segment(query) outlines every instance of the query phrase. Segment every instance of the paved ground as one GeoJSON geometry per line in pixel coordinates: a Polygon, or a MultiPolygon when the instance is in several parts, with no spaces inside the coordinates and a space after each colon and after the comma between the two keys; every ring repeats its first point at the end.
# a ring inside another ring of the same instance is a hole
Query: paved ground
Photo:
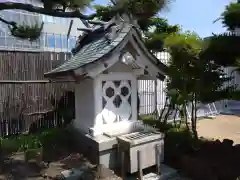
{"type": "Polygon", "coordinates": [[[199,136],[201,136],[209,138],[219,139],[221,140],[226,138],[231,139],[233,140],[235,144],[240,144],[240,116],[226,115],[222,115],[220,116],[215,117],[217,118],[209,119],[203,119],[198,121],[198,130],[199,136]]]}

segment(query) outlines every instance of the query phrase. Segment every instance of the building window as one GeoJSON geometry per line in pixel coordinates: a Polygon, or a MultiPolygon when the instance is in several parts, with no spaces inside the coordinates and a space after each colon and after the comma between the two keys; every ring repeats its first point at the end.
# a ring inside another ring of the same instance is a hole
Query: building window
{"type": "Polygon", "coordinates": [[[45,38],[46,36],[45,41],[45,47],[50,48],[55,48],[55,41],[54,34],[46,34],[45,38]]]}
{"type": "Polygon", "coordinates": [[[47,23],[54,23],[54,18],[51,16],[44,15],[43,17],[43,21],[47,23]]]}
{"type": "Polygon", "coordinates": [[[18,22],[18,23],[21,22],[21,18],[22,20],[21,16],[22,18],[23,14],[12,12],[10,16],[11,17],[11,21],[18,22]]]}
{"type": "Polygon", "coordinates": [[[6,33],[1,31],[0,32],[0,46],[2,47],[6,46],[6,33]]]}
{"type": "Polygon", "coordinates": [[[76,41],[76,37],[69,37],[68,44],[69,42],[68,46],[69,50],[70,50],[75,47],[76,41]]]}
{"type": "Polygon", "coordinates": [[[61,37],[62,43],[62,47],[63,49],[67,49],[68,47],[68,40],[66,35],[62,35],[62,39],[61,37]]]}
{"type": "Polygon", "coordinates": [[[62,48],[61,35],[55,35],[55,44],[56,46],[54,47],[58,48],[62,48]]]}
{"type": "Polygon", "coordinates": [[[55,19],[54,23],[58,24],[62,24],[61,21],[63,20],[60,20],[64,18],[55,17],[55,19]]]}

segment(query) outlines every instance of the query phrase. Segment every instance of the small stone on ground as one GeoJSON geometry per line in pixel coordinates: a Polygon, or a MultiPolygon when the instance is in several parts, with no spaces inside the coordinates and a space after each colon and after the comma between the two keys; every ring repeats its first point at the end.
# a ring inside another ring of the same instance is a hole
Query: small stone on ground
{"type": "Polygon", "coordinates": [[[6,161],[4,166],[4,170],[2,174],[0,174],[0,180],[8,180],[11,175],[13,179],[24,180],[32,180],[55,179],[59,179],[80,180],[94,180],[98,178],[102,180],[122,180],[114,174],[114,172],[105,167],[101,165],[97,166],[92,165],[91,163],[78,154],[73,154],[69,156],[58,161],[53,162],[49,162],[47,166],[39,167],[34,163],[25,163],[24,159],[22,154],[17,154],[12,156],[6,161]],[[73,174],[69,173],[71,170],[75,172],[73,174]]]}

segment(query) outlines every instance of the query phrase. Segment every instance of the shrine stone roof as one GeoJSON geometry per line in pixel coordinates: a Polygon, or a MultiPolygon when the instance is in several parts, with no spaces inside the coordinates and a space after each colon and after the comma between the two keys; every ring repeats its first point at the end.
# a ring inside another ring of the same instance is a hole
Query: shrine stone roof
{"type": "MultiPolygon", "coordinates": [[[[111,52],[121,44],[131,31],[137,32],[139,41],[143,41],[141,35],[138,29],[134,25],[127,23],[121,23],[121,25],[117,24],[113,21],[114,22],[110,21],[104,25],[95,25],[92,31],[86,33],[81,36],[75,47],[72,51],[73,55],[70,59],[58,67],[47,73],[44,73],[46,77],[54,75],[55,77],[58,74],[66,72],[70,72],[102,59],[107,56],[111,54],[111,52]]],[[[159,61],[156,57],[145,48],[148,52],[152,58],[156,59],[158,63],[156,65],[160,68],[162,72],[166,72],[167,68],[164,64],[159,61]]]]}

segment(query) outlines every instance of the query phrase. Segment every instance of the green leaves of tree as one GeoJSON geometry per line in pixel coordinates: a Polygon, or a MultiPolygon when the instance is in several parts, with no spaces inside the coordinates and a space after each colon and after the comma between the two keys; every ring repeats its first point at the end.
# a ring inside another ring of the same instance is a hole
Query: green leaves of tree
{"type": "Polygon", "coordinates": [[[225,10],[222,14],[222,20],[223,18],[222,23],[230,30],[234,30],[235,28],[239,28],[240,26],[240,3],[231,3],[227,6],[226,6],[225,10]]]}
{"type": "Polygon", "coordinates": [[[240,36],[232,34],[233,33],[229,33],[227,34],[215,35],[211,37],[210,37],[206,40],[205,41],[205,52],[204,50],[203,55],[206,59],[207,58],[214,60],[215,62],[216,63],[223,66],[234,66],[236,63],[237,58],[240,57],[239,45],[240,41],[240,36]]]}
{"type": "Polygon", "coordinates": [[[223,66],[235,66],[240,67],[238,61],[240,57],[240,52],[238,47],[240,43],[240,34],[237,32],[233,32],[239,28],[240,28],[240,3],[230,3],[225,9],[223,13],[222,14],[222,22],[224,26],[228,28],[228,30],[233,31],[231,32],[218,35],[214,35],[210,37],[205,40],[205,49],[202,55],[204,58],[208,58],[213,60],[216,63],[223,66]]]}
{"type": "Polygon", "coordinates": [[[104,21],[108,21],[110,20],[115,16],[117,12],[115,11],[113,11],[113,5],[104,6],[100,5],[94,5],[94,7],[96,11],[96,17],[100,20],[104,21]]]}
{"type": "Polygon", "coordinates": [[[27,25],[23,25],[13,26],[14,27],[9,26],[9,29],[12,35],[19,38],[24,39],[26,39],[30,41],[34,41],[38,39],[40,37],[42,29],[43,29],[43,22],[40,26],[37,22],[35,25],[31,26],[27,25]]]}
{"type": "Polygon", "coordinates": [[[176,33],[180,31],[180,27],[177,25],[173,25],[173,26],[168,24],[167,20],[158,17],[154,17],[150,19],[148,23],[143,26],[143,28],[149,30],[144,34],[146,35],[145,42],[146,47],[151,50],[156,52],[157,51],[162,51],[164,47],[164,42],[167,37],[172,34],[176,33]]]}
{"type": "Polygon", "coordinates": [[[154,16],[170,2],[167,0],[122,0],[124,9],[127,11],[125,12],[131,12],[136,18],[141,19],[146,19],[150,18],[154,16]]]}
{"type": "Polygon", "coordinates": [[[101,20],[105,21],[109,21],[116,13],[120,13],[129,12],[134,15],[137,19],[140,27],[144,35],[145,44],[148,49],[152,51],[158,52],[162,51],[164,46],[163,46],[165,38],[171,34],[180,31],[180,27],[177,25],[169,25],[168,21],[165,19],[158,17],[154,16],[156,13],[166,6],[167,1],[152,0],[148,1],[138,0],[129,0],[131,1],[124,0],[126,1],[121,1],[122,5],[120,6],[124,7],[121,10],[115,11],[114,6],[110,5],[106,6],[96,5],[94,6],[96,10],[96,17],[101,20]],[[145,9],[145,11],[141,11],[142,16],[138,14],[140,11],[139,9],[145,9]],[[144,8],[148,6],[146,5],[152,6],[156,7],[151,9],[149,8],[144,8]]]}
{"type": "Polygon", "coordinates": [[[92,1],[93,0],[38,0],[39,2],[43,4],[45,10],[48,11],[52,11],[57,10],[65,12],[67,9],[70,10],[84,9],[85,7],[89,6],[92,1]]]}
{"type": "Polygon", "coordinates": [[[224,93],[229,93],[225,90],[220,90],[224,82],[229,81],[229,78],[225,78],[225,75],[221,67],[223,66],[217,64],[213,61],[211,59],[205,58],[202,56],[204,49],[202,48],[204,44],[202,39],[197,36],[197,34],[189,32],[184,33],[177,33],[171,35],[165,39],[165,45],[168,49],[171,55],[169,66],[169,80],[167,86],[168,91],[175,89],[185,100],[189,102],[195,100],[205,103],[208,102],[213,102],[227,96],[228,95],[223,96],[224,93]]]}

